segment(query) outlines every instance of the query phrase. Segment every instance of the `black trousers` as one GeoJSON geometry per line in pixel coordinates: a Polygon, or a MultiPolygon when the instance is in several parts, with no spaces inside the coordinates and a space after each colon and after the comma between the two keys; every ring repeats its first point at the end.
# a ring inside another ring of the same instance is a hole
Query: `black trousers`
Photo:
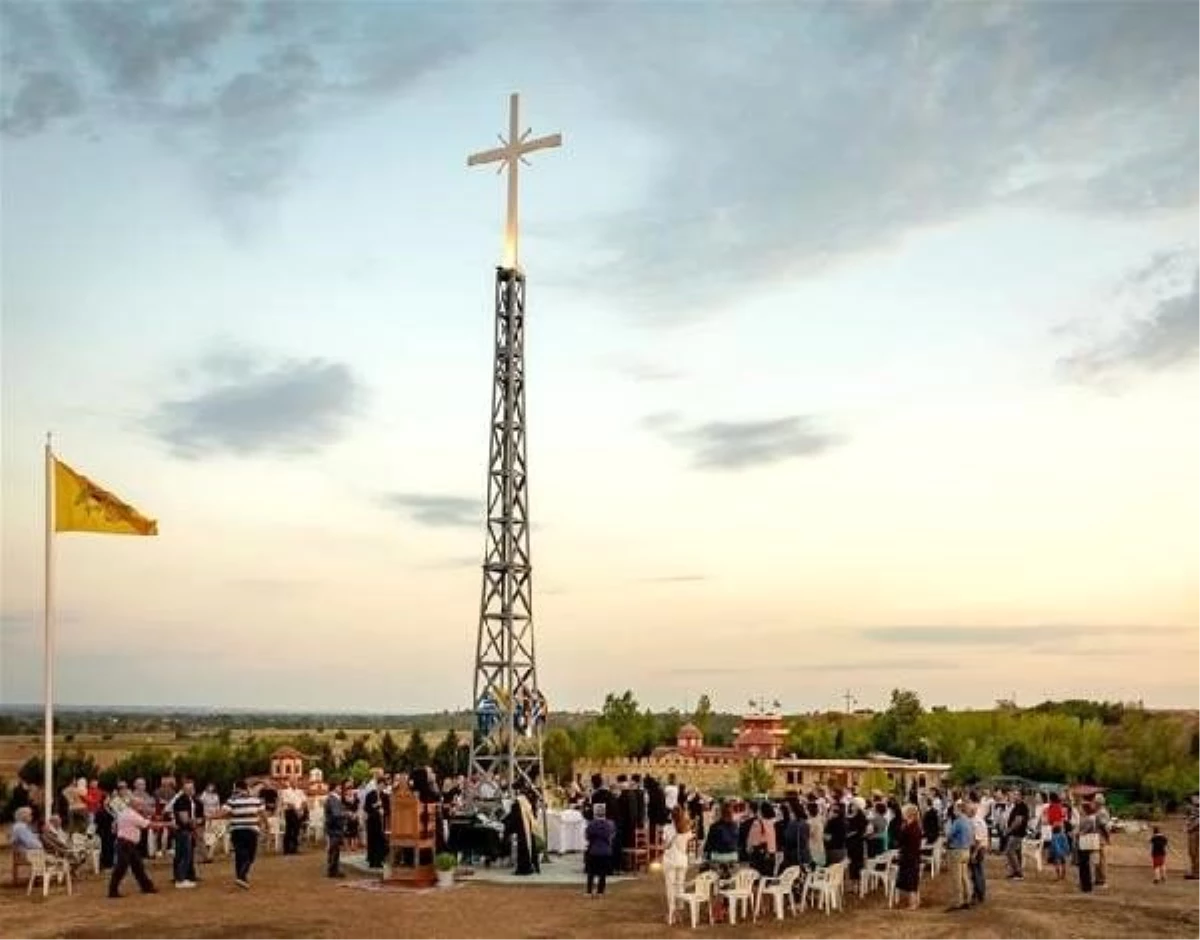
{"type": "Polygon", "coordinates": [[[1080,884],[1081,890],[1085,893],[1090,893],[1093,889],[1093,880],[1092,857],[1095,853],[1091,851],[1077,850],[1077,856],[1079,871],[1080,884]]]}
{"type": "Polygon", "coordinates": [[[367,849],[367,862],[369,867],[378,868],[383,866],[387,858],[387,841],[382,817],[372,815],[367,818],[366,827],[367,849]]]}
{"type": "Polygon", "coordinates": [[[258,831],[253,829],[233,829],[230,834],[234,852],[235,878],[240,881],[248,881],[250,872],[256,857],[258,844],[258,831]]]}
{"type": "Polygon", "coordinates": [[[300,813],[294,809],[289,808],[284,811],[284,831],[283,848],[284,854],[294,854],[298,852],[300,837],[300,813]]]}
{"type": "Polygon", "coordinates": [[[587,893],[591,895],[594,889],[599,896],[605,894],[607,876],[611,863],[609,858],[594,856],[585,853],[585,868],[587,876],[587,893]]]}
{"type": "Polygon", "coordinates": [[[343,841],[343,837],[340,835],[329,835],[327,838],[328,842],[327,851],[327,875],[330,877],[337,877],[340,873],[340,854],[343,841]]]}
{"type": "Polygon", "coordinates": [[[108,893],[110,897],[119,896],[119,887],[127,872],[132,873],[140,888],[145,893],[155,892],[155,887],[146,872],[138,843],[122,839],[117,839],[116,848],[116,861],[110,877],[108,893]]]}

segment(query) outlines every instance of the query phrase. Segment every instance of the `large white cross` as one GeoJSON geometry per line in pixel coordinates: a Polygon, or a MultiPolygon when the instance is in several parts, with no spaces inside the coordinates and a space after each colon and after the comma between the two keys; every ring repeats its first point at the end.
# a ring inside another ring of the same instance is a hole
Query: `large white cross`
{"type": "Polygon", "coordinates": [[[497,172],[508,169],[507,190],[507,211],[504,244],[504,268],[516,270],[518,265],[518,171],[520,162],[529,165],[524,155],[534,151],[559,147],[562,143],[562,136],[558,133],[530,140],[531,129],[520,132],[519,111],[519,94],[513,93],[510,98],[509,135],[507,139],[499,137],[503,146],[468,156],[468,167],[496,162],[500,164],[497,172]]]}

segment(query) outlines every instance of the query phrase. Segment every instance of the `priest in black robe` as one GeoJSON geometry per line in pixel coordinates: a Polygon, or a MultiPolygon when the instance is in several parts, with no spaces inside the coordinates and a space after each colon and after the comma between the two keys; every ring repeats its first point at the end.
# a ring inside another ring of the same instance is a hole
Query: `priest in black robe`
{"type": "Polygon", "coordinates": [[[367,848],[366,855],[368,868],[382,868],[387,858],[388,850],[386,835],[386,815],[384,801],[382,771],[376,770],[374,782],[365,796],[363,805],[366,818],[366,828],[367,848]]]}

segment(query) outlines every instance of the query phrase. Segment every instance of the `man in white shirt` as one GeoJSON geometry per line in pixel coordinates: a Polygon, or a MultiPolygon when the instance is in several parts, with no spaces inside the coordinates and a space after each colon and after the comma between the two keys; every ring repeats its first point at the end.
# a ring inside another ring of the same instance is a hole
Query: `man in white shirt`
{"type": "Polygon", "coordinates": [[[673,811],[678,804],[679,790],[676,779],[675,774],[669,774],[667,783],[663,789],[666,808],[669,812],[673,811]]]}
{"type": "Polygon", "coordinates": [[[990,846],[990,834],[982,803],[969,808],[974,840],[968,865],[972,888],[972,904],[982,904],[986,899],[986,884],[985,865],[990,846]]]}
{"type": "Polygon", "coordinates": [[[299,849],[301,821],[305,805],[305,795],[290,782],[289,782],[280,794],[280,804],[283,810],[284,822],[283,853],[287,855],[297,854],[299,849]]]}

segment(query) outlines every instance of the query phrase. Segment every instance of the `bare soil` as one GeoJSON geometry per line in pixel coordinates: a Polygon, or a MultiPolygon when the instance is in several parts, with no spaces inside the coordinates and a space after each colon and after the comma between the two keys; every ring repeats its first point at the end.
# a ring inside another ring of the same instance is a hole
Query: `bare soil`
{"type": "MultiPolygon", "coordinates": [[[[83,879],[70,899],[58,888],[48,899],[26,896],[24,888],[0,887],[0,934],[7,937],[330,937],[527,937],[682,937],[694,935],[686,926],[667,927],[660,877],[652,875],[612,886],[604,900],[588,900],[580,887],[470,883],[447,891],[357,890],[352,879],[339,883],[322,877],[323,853],[314,848],[296,857],[260,856],[249,892],[233,886],[230,862],[223,858],[201,868],[202,885],[191,891],[174,890],[165,862],[150,866],[160,894],[145,897],[128,878],[119,901],[105,898],[106,881],[93,876],[83,879]]],[[[1193,938],[1200,934],[1197,882],[1183,880],[1183,859],[1173,850],[1169,882],[1152,885],[1146,833],[1117,837],[1110,865],[1109,888],[1084,896],[1073,879],[1057,884],[1050,872],[1028,873],[1024,883],[1004,880],[1002,858],[991,859],[988,903],[969,912],[946,913],[951,886],[944,875],[925,888],[923,910],[913,913],[887,909],[877,894],[863,901],[849,897],[846,912],[830,916],[810,911],[780,923],[766,917],[754,925],[701,927],[701,936],[788,937],[971,938],[1096,937],[1193,938]]],[[[1174,848],[1186,845],[1180,826],[1169,829],[1174,848]]],[[[7,858],[2,869],[7,883],[7,858]]]]}

